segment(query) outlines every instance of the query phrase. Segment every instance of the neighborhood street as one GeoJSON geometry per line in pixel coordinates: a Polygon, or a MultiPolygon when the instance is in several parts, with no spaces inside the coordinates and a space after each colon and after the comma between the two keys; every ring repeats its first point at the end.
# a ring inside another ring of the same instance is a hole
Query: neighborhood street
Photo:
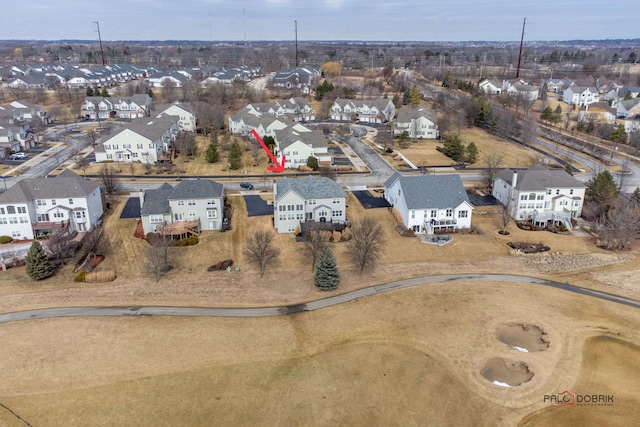
{"type": "Polygon", "coordinates": [[[448,275],[426,276],[402,280],[374,286],[353,291],[343,294],[294,305],[286,306],[243,308],[239,307],[216,308],[212,307],[169,307],[155,306],[61,307],[29,310],[0,314],[0,323],[6,323],[18,321],[68,317],[101,316],[181,316],[192,317],[199,316],[222,317],[264,317],[293,314],[320,309],[333,306],[368,296],[410,287],[456,282],[506,282],[541,285],[576,293],[640,309],[640,301],[602,292],[574,286],[567,283],[551,281],[534,277],[514,275],[480,274],[458,274],[448,275]]]}

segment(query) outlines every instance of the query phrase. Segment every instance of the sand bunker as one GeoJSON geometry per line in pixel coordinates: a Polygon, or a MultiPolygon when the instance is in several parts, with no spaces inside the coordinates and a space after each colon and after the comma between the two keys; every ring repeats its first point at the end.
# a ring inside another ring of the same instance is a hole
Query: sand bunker
{"type": "Polygon", "coordinates": [[[515,324],[506,324],[499,327],[497,331],[497,338],[502,342],[512,347],[517,350],[524,352],[533,352],[542,351],[548,348],[550,344],[549,338],[547,334],[543,329],[536,325],[513,323],[515,324]]]}
{"type": "Polygon", "coordinates": [[[496,385],[506,387],[518,386],[526,382],[530,381],[534,374],[529,368],[527,364],[523,362],[516,362],[510,361],[500,358],[495,358],[488,360],[481,372],[482,376],[496,385]]]}

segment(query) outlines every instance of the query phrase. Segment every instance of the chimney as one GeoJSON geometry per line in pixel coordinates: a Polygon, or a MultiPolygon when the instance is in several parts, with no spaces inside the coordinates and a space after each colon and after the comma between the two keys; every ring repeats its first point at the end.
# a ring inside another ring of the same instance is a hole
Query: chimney
{"type": "Polygon", "coordinates": [[[511,182],[512,189],[515,189],[517,184],[517,170],[513,170],[512,179],[512,184],[511,182]]]}

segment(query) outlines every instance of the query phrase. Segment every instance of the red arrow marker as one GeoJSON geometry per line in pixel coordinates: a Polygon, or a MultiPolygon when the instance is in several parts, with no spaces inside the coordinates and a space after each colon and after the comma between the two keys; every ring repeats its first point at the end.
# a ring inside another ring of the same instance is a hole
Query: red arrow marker
{"type": "Polygon", "coordinates": [[[253,128],[252,133],[256,139],[260,144],[272,161],[276,166],[272,167],[267,167],[267,169],[277,173],[280,173],[284,171],[285,164],[286,158],[283,154],[282,158],[281,163],[279,163],[272,152],[271,152],[262,139],[258,134],[253,128]]]}

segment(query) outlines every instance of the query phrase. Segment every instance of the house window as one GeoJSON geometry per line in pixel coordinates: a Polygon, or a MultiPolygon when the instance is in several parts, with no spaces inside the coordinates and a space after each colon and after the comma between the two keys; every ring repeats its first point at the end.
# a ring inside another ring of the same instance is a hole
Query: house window
{"type": "Polygon", "coordinates": [[[143,149],[143,144],[137,144],[137,149],[143,149]]]}
{"type": "Polygon", "coordinates": [[[207,218],[212,219],[216,219],[218,215],[216,209],[208,209],[207,212],[207,218]]]}
{"type": "Polygon", "coordinates": [[[17,224],[18,222],[18,221],[17,217],[9,217],[9,223],[12,224],[17,224]]]}
{"type": "Polygon", "coordinates": [[[560,190],[558,189],[557,188],[555,194],[558,195],[560,194],[560,190]]]}
{"type": "Polygon", "coordinates": [[[0,207],[0,214],[4,215],[5,213],[5,209],[2,207],[0,207]]]}
{"type": "Polygon", "coordinates": [[[29,221],[28,222],[28,217],[21,216],[19,219],[19,222],[22,223],[28,223],[29,221]]]}
{"type": "Polygon", "coordinates": [[[196,201],[194,200],[189,200],[187,204],[189,205],[187,206],[194,206],[196,205],[196,201]]]}
{"type": "Polygon", "coordinates": [[[51,203],[53,206],[57,205],[57,203],[55,199],[53,199],[52,198],[51,203]]]}
{"type": "Polygon", "coordinates": [[[59,211],[55,211],[53,214],[53,217],[56,218],[64,218],[64,216],[63,212],[59,211]]]}
{"type": "Polygon", "coordinates": [[[563,201],[560,201],[559,205],[562,206],[567,206],[568,202],[565,200],[561,200],[563,201]]]}
{"type": "Polygon", "coordinates": [[[573,195],[574,193],[574,189],[570,189],[569,192],[570,195],[573,195]]]}
{"type": "Polygon", "coordinates": [[[286,220],[286,214],[280,214],[279,216],[279,220],[282,221],[286,220]]]}
{"type": "Polygon", "coordinates": [[[79,219],[86,218],[86,213],[83,209],[83,211],[77,211],[75,214],[76,218],[79,219]]]}
{"type": "Polygon", "coordinates": [[[296,205],[296,210],[301,211],[305,210],[304,209],[304,205],[300,204],[296,205]]]}
{"type": "Polygon", "coordinates": [[[332,201],[333,204],[339,204],[341,201],[342,200],[338,198],[334,198],[332,201]]]}
{"type": "Polygon", "coordinates": [[[130,149],[131,147],[131,145],[129,144],[123,144],[123,149],[130,149]]]}
{"type": "Polygon", "coordinates": [[[295,215],[292,213],[288,213],[287,216],[287,220],[293,220],[295,219],[295,215]]]}
{"type": "Polygon", "coordinates": [[[208,200],[207,201],[207,205],[210,206],[215,206],[216,204],[214,199],[210,199],[208,200]]]}
{"type": "Polygon", "coordinates": [[[0,224],[7,224],[7,219],[4,217],[0,217],[0,224]]]}
{"type": "Polygon", "coordinates": [[[580,205],[580,201],[577,201],[577,200],[573,202],[573,206],[576,207],[580,205]]]}
{"type": "Polygon", "coordinates": [[[312,212],[308,212],[307,214],[306,212],[306,219],[309,220],[313,219],[313,214],[312,212]]]}
{"type": "Polygon", "coordinates": [[[525,201],[523,200],[527,200],[527,195],[524,195],[524,194],[520,196],[520,200],[525,201]]]}
{"type": "Polygon", "coordinates": [[[526,204],[524,203],[520,204],[519,203],[518,209],[526,209],[526,204]]]}
{"type": "Polygon", "coordinates": [[[447,209],[446,212],[446,217],[452,217],[453,215],[453,209],[447,209]]]}
{"type": "Polygon", "coordinates": [[[161,215],[150,215],[149,217],[149,221],[151,224],[155,224],[162,223],[163,221],[163,216],[161,215]]]}
{"type": "Polygon", "coordinates": [[[184,200],[179,200],[177,203],[178,206],[184,206],[185,204],[184,200]]]}
{"type": "Polygon", "coordinates": [[[23,214],[27,213],[26,208],[27,207],[22,206],[18,206],[17,209],[17,213],[23,213],[23,214]]]}
{"type": "Polygon", "coordinates": [[[73,205],[74,203],[73,199],[69,198],[71,199],[68,199],[68,203],[69,205],[73,205]]]}
{"type": "Polygon", "coordinates": [[[536,194],[534,193],[530,193],[529,198],[529,200],[536,200],[536,194]]]}
{"type": "Polygon", "coordinates": [[[536,198],[536,200],[540,200],[538,201],[544,200],[544,195],[540,194],[538,194],[536,198]]]}
{"type": "Polygon", "coordinates": [[[287,205],[287,211],[293,211],[295,207],[294,205],[287,205]]]}
{"type": "Polygon", "coordinates": [[[468,211],[466,210],[460,210],[462,211],[458,211],[458,218],[467,218],[468,216],[468,211]]]}
{"type": "Polygon", "coordinates": [[[316,201],[315,199],[311,199],[308,201],[308,205],[316,205],[316,201]]]}
{"type": "Polygon", "coordinates": [[[20,238],[21,236],[21,235],[20,231],[12,231],[12,237],[15,238],[20,238]]]}
{"type": "Polygon", "coordinates": [[[547,192],[548,195],[551,195],[552,193],[552,189],[548,189],[547,192]]]}
{"type": "Polygon", "coordinates": [[[303,213],[296,213],[296,220],[302,220],[303,218],[303,213]]]}
{"type": "Polygon", "coordinates": [[[189,217],[193,218],[197,216],[196,211],[192,210],[193,211],[189,211],[188,214],[189,217]]]}
{"type": "Polygon", "coordinates": [[[138,153],[136,152],[132,152],[131,154],[133,158],[137,158],[138,157],[138,153]]]}
{"type": "Polygon", "coordinates": [[[341,217],[343,213],[343,211],[341,210],[335,210],[337,211],[332,211],[332,217],[341,217]]]}
{"type": "Polygon", "coordinates": [[[282,212],[286,210],[286,205],[279,205],[278,207],[278,211],[282,212]]]}
{"type": "Polygon", "coordinates": [[[106,157],[108,160],[113,158],[112,154],[107,154],[106,157]]]}
{"type": "Polygon", "coordinates": [[[432,218],[436,218],[437,216],[437,210],[431,210],[430,213],[430,217],[432,218]]]}
{"type": "Polygon", "coordinates": [[[118,144],[114,144],[112,148],[115,150],[119,149],[119,148],[118,144]]]}
{"type": "Polygon", "coordinates": [[[46,206],[46,200],[39,199],[37,200],[36,201],[37,206],[46,206]]]}
{"type": "Polygon", "coordinates": [[[323,211],[319,211],[318,214],[319,217],[326,217],[327,215],[327,211],[321,210],[323,211]]]}
{"type": "Polygon", "coordinates": [[[295,226],[293,225],[288,225],[287,228],[287,232],[294,232],[295,230],[295,226]]]}
{"type": "Polygon", "coordinates": [[[415,219],[415,211],[411,211],[411,219],[415,219]]]}
{"type": "Polygon", "coordinates": [[[40,222],[49,222],[49,215],[47,214],[38,214],[37,217],[37,221],[40,222]]]}

